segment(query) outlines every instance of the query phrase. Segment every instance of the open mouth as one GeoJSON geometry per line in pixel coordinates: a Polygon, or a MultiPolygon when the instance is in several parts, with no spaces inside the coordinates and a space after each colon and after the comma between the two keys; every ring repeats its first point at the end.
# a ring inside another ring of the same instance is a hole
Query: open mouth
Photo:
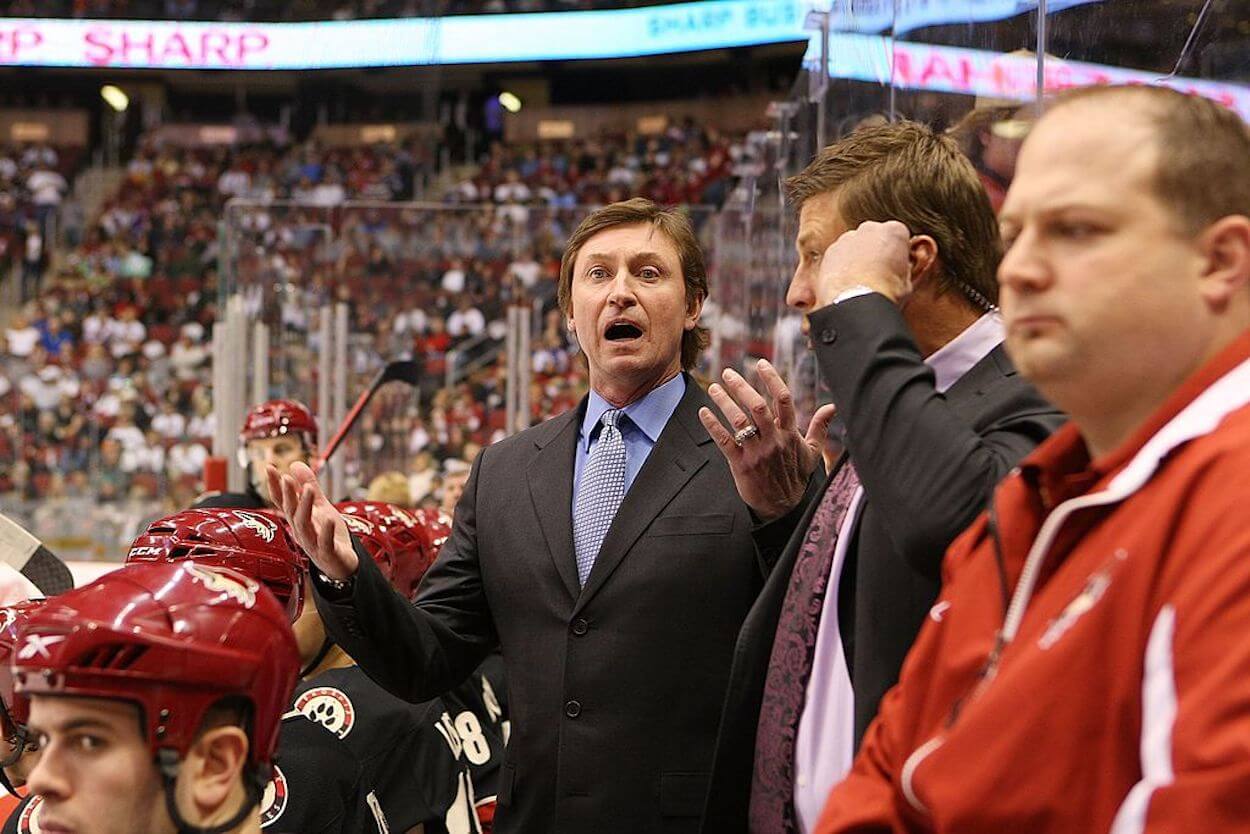
{"type": "Polygon", "coordinates": [[[639,338],[643,335],[642,329],[636,325],[629,322],[621,321],[610,324],[605,331],[605,338],[609,341],[616,342],[627,341],[639,338]]]}

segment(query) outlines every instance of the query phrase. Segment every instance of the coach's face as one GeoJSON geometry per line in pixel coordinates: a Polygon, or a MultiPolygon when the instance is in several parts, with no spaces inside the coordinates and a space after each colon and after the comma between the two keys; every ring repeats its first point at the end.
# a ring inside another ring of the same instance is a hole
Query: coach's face
{"type": "Polygon", "coordinates": [[[614,405],[626,405],[680,372],[683,333],[697,326],[703,299],[688,300],[678,250],[668,236],[647,223],[611,227],[587,239],[575,259],[572,276],[570,320],[578,341],[588,360],[591,386],[614,405]]]}
{"type": "Polygon", "coordinates": [[[1007,251],[998,272],[1009,352],[1021,371],[1062,407],[1070,409],[1100,397],[1105,401],[1133,394],[1123,386],[1158,386],[1163,392],[1175,387],[1202,358],[1209,330],[1202,288],[1205,259],[1198,241],[1184,231],[1177,217],[1156,194],[1152,183],[1158,160],[1155,134],[1139,110],[1118,102],[1096,104],[1077,102],[1059,107],[1040,121],[1022,148],[1016,175],[999,217],[1007,251]]]}

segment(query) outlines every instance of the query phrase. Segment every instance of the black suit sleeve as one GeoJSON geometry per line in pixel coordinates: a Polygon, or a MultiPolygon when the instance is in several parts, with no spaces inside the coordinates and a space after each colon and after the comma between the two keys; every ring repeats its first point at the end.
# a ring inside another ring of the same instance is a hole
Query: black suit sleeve
{"type": "Polygon", "coordinates": [[[812,473],[804,494],[798,504],[782,517],[766,522],[755,524],[751,532],[764,576],[768,576],[777,563],[794,533],[801,525],[804,518],[814,502],[818,500],[822,494],[826,479],[826,472],[822,461],[812,473]]]}
{"type": "Polygon", "coordinates": [[[320,582],[313,580],[316,604],[329,634],[360,666],[371,679],[396,696],[414,703],[430,700],[464,681],[499,642],[484,591],[477,549],[476,510],[478,484],[488,450],[483,452],[475,463],[456,511],[452,533],[422,582],[414,604],[395,591],[358,542],[354,543],[361,562],[350,597],[332,600],[320,582]]]}
{"type": "Polygon", "coordinates": [[[865,490],[880,513],[891,521],[884,527],[894,546],[924,575],[939,578],[945,546],[983,510],[992,487],[1022,458],[1064,421],[1061,413],[1026,386],[1014,387],[1014,395],[977,406],[986,409],[974,427],[936,389],[934,372],[923,360],[898,308],[883,295],[872,293],[814,311],[809,320],[819,366],[847,429],[845,442],[865,490]]]}

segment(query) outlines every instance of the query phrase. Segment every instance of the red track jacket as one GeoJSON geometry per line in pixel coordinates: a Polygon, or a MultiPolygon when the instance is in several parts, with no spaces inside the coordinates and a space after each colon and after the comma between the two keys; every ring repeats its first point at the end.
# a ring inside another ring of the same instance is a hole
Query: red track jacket
{"type": "Polygon", "coordinates": [[[1245,334],[1198,372],[1119,450],[1092,463],[1074,425],[1067,426],[1035,451],[994,494],[1004,567],[1002,582],[986,515],[953,543],[946,557],[944,588],[902,669],[901,682],[888,694],[849,775],[831,794],[816,832],[944,832],[971,834],[1103,832],[1169,834],[1250,831],[1250,334],[1245,334]]]}

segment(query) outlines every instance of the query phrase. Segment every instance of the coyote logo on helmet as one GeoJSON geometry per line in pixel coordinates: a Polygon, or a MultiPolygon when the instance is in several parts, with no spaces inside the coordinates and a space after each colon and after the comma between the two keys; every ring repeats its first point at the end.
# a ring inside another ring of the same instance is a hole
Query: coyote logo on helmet
{"type": "Polygon", "coordinates": [[[392,510],[392,515],[409,528],[414,528],[420,526],[416,518],[403,508],[395,507],[392,510]]]}
{"type": "Polygon", "coordinates": [[[374,531],[374,527],[372,523],[365,519],[352,514],[344,514],[343,517],[349,531],[363,535],[371,535],[374,531]]]}
{"type": "Polygon", "coordinates": [[[288,803],[289,787],[286,779],[279,766],[273,765],[273,777],[264,790],[260,804],[261,810],[261,827],[266,828],[281,817],[288,803]]]}
{"type": "Polygon", "coordinates": [[[269,520],[248,512],[235,510],[233,514],[246,526],[268,543],[273,542],[278,529],[275,523],[269,520]]]}
{"type": "Polygon", "coordinates": [[[255,604],[257,591],[260,585],[250,580],[241,581],[220,571],[198,564],[188,564],[187,569],[189,573],[211,591],[223,593],[247,608],[252,608],[255,604]]]}
{"type": "Polygon", "coordinates": [[[351,731],[355,722],[355,708],[349,697],[339,689],[331,687],[315,687],[305,692],[295,701],[294,708],[312,721],[321,725],[341,738],[345,738],[351,731]]]}

